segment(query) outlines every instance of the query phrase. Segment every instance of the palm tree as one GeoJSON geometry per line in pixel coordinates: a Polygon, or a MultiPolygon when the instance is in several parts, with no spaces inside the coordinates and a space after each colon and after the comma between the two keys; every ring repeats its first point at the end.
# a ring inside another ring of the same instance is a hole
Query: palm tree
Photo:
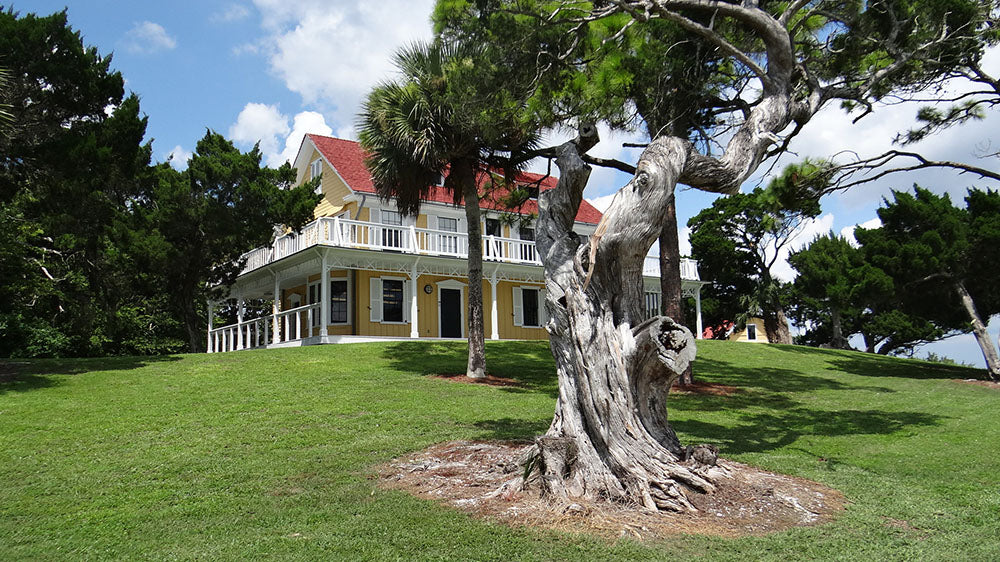
{"type": "Polygon", "coordinates": [[[503,169],[503,182],[512,181],[531,149],[535,148],[538,136],[532,131],[525,131],[516,116],[517,106],[493,98],[502,89],[492,87],[488,72],[469,72],[474,60],[481,61],[484,52],[464,44],[439,42],[416,43],[397,51],[394,62],[402,76],[400,80],[382,82],[371,91],[363,105],[358,124],[360,143],[367,153],[366,162],[378,194],[384,199],[394,197],[401,214],[411,216],[419,213],[421,199],[426,199],[438,178],[445,176],[444,187],[451,192],[456,205],[464,203],[468,233],[469,325],[468,333],[469,349],[467,375],[472,378],[485,378],[485,336],[483,308],[480,185],[493,186],[498,177],[493,171],[503,169]]]}

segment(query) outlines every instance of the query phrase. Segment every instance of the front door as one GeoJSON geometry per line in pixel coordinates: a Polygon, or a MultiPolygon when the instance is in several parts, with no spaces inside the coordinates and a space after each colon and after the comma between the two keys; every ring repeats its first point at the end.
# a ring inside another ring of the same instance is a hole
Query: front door
{"type": "Polygon", "coordinates": [[[462,315],[461,310],[462,304],[461,291],[457,289],[448,289],[442,288],[440,291],[440,333],[441,337],[450,338],[462,338],[462,315]]]}

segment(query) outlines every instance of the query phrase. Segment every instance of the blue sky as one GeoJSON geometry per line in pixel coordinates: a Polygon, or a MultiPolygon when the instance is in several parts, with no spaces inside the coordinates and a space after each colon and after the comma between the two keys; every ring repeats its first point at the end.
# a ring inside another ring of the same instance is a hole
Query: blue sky
{"type": "MultiPolygon", "coordinates": [[[[112,66],[126,77],[126,88],[140,96],[156,160],[165,161],[172,153],[181,166],[207,128],[224,134],[246,149],[259,140],[268,163],[275,165],[294,155],[305,132],[354,138],[354,121],[361,99],[375,82],[392,76],[391,53],[400,45],[430,36],[430,0],[361,2],[318,0],[177,0],[173,2],[61,1],[32,0],[13,4],[15,11],[44,15],[67,8],[70,25],[103,54],[113,54],[112,66]]],[[[777,166],[807,156],[821,157],[847,150],[870,156],[890,148],[893,134],[908,127],[917,108],[912,105],[879,106],[874,113],[855,125],[836,107],[829,107],[816,116],[790,147],[795,152],[777,166]]],[[[915,182],[960,201],[968,187],[1000,187],[970,176],[941,171],[900,175],[824,198],[822,216],[804,227],[797,243],[804,244],[823,231],[847,232],[875,218],[875,209],[891,189],[907,189],[915,182]]],[[[931,158],[970,161],[990,149],[990,138],[1000,122],[994,113],[985,120],[935,136],[914,147],[931,158]]],[[[978,365],[984,362],[971,334],[926,346],[920,354],[930,351],[978,365]]],[[[607,205],[614,192],[628,180],[622,173],[597,169],[585,194],[600,207],[607,205]]],[[[620,148],[622,142],[639,138],[605,131],[595,153],[634,162],[640,151],[620,148]]],[[[692,190],[678,192],[678,220],[682,225],[717,196],[692,190]]],[[[986,68],[1000,74],[1000,52],[988,53],[986,68]]],[[[763,170],[743,187],[745,191],[766,180],[763,170]]],[[[778,274],[790,279],[793,272],[783,265],[778,274]]],[[[994,342],[1000,322],[991,325],[994,342]]]]}

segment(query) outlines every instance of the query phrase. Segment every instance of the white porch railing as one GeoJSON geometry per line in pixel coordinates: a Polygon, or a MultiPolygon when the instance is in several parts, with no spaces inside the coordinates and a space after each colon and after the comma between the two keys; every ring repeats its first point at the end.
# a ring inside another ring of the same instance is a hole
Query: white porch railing
{"type": "MultiPolygon", "coordinates": [[[[468,237],[466,233],[442,231],[408,226],[389,225],[329,217],[322,217],[308,224],[299,232],[279,237],[268,247],[257,248],[243,255],[246,261],[241,273],[246,273],[263,267],[273,262],[313,246],[318,245],[464,258],[468,256],[468,237]]],[[[540,265],[534,242],[494,236],[482,236],[484,260],[540,265]]]]}
{"type": "Polygon", "coordinates": [[[312,335],[314,328],[318,328],[320,321],[320,303],[315,303],[277,313],[277,333],[273,330],[275,315],[269,315],[213,329],[208,333],[209,353],[231,351],[261,347],[274,344],[300,340],[312,335]]]}
{"type": "MultiPolygon", "coordinates": [[[[299,232],[279,237],[268,247],[257,248],[244,255],[246,262],[241,273],[246,273],[263,267],[275,261],[313,246],[320,245],[417,254],[466,258],[468,254],[468,237],[466,233],[417,228],[413,226],[390,225],[330,217],[322,217],[308,224],[299,232]]],[[[493,236],[482,236],[483,254],[484,260],[511,263],[541,265],[534,241],[522,240],[493,236]]],[[[691,259],[681,259],[681,279],[699,280],[696,261],[691,259]]],[[[659,276],[658,258],[650,256],[645,260],[644,275],[659,276]]]]}
{"type": "MultiPolygon", "coordinates": [[[[697,260],[683,257],[680,261],[680,273],[681,279],[686,280],[698,281],[700,278],[698,271],[698,264],[697,260]]],[[[659,260],[659,256],[647,256],[644,263],[643,276],[659,277],[660,273],[659,260]]]]}

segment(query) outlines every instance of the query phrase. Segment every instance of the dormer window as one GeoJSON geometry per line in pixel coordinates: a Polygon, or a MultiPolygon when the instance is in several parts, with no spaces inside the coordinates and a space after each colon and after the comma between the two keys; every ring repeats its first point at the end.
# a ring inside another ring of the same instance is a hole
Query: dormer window
{"type": "Polygon", "coordinates": [[[438,173],[435,178],[434,181],[434,185],[437,186],[443,186],[444,184],[444,176],[442,173],[438,173]]]}

